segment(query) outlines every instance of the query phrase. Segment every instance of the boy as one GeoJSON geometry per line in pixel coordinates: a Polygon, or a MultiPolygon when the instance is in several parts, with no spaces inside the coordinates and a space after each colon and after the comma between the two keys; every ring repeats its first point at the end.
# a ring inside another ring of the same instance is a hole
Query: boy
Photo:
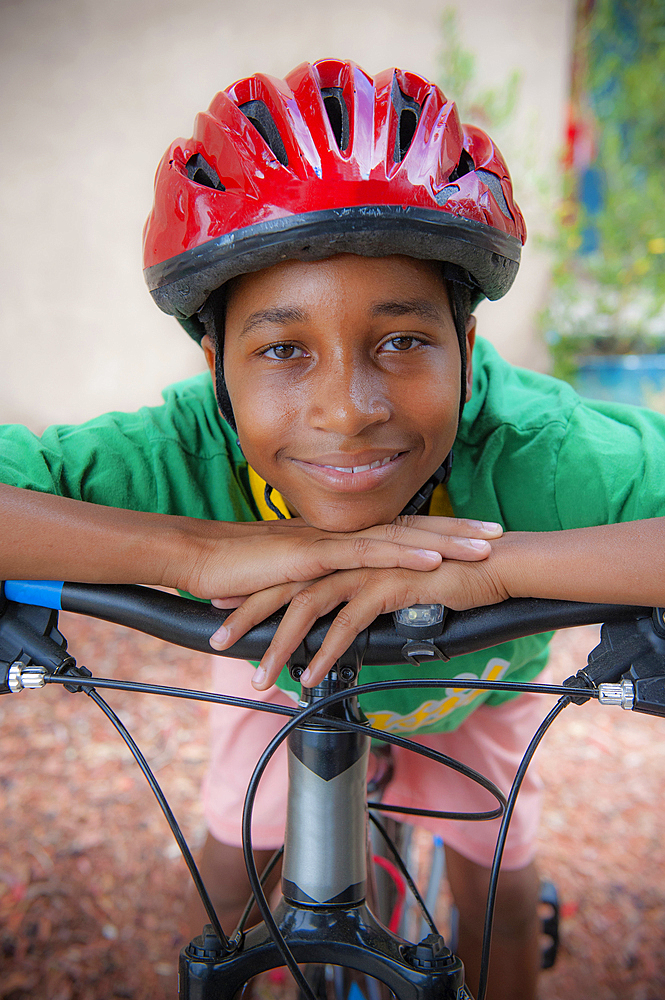
{"type": "MultiPolygon", "coordinates": [[[[373,80],[352,64],[329,60],[297,68],[284,82],[257,75],[217,96],[190,140],[173,143],[157,173],[155,203],[145,234],[146,279],[157,302],[201,341],[213,380],[200,377],[165,393],[165,406],[134,415],[112,414],[78,428],[51,428],[39,442],[19,428],[6,429],[2,443],[2,576],[163,584],[236,609],[210,643],[223,651],[254,623],[288,602],[283,622],[257,672],[237,661],[217,660],[216,681],[224,691],[256,690],[264,698],[290,698],[273,687],[285,661],[317,616],[345,603],[303,682],[316,684],[359,631],[379,613],[427,601],[464,609],[522,596],[643,604],[665,604],[662,462],[665,422],[655,414],[581,402],[567,386],[506,366],[484,342],[475,347],[473,308],[481,297],[500,298],[513,281],[525,232],[504,162],[483,132],[459,125],[454,107],[432,84],[414,75],[390,70],[373,80]],[[580,501],[581,468],[588,473],[580,501]]],[[[545,707],[529,698],[447,696],[436,701],[411,693],[363,703],[372,723],[454,752],[505,787],[545,707]]],[[[212,762],[205,787],[209,835],[202,870],[223,924],[230,927],[247,893],[240,859],[239,808],[247,776],[270,733],[259,713],[214,712],[212,762]]],[[[538,956],[534,848],[538,791],[533,777],[514,820],[497,912],[490,997],[535,996],[538,956]]],[[[487,824],[445,824],[448,870],[460,915],[460,951],[474,989],[493,833],[487,824]]],[[[450,664],[426,664],[416,675],[534,678],[545,666],[547,637],[535,637],[450,664]]],[[[469,788],[400,755],[390,801],[435,805],[439,796],[474,809],[469,788]]],[[[255,842],[262,852],[279,843],[284,781],[276,762],[257,804],[255,842]]]]}

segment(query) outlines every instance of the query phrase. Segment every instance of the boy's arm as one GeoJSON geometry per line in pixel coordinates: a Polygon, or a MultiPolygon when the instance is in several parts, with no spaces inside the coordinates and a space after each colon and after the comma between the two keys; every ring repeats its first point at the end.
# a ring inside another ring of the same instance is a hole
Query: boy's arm
{"type": "Polygon", "coordinates": [[[249,599],[226,620],[222,643],[215,641],[216,648],[224,648],[239,638],[249,627],[291,599],[278,633],[261,664],[265,675],[256,675],[255,686],[261,690],[273,684],[282,666],[317,618],[346,601],[346,605],[331,627],[304,680],[309,685],[317,684],[353,640],[377,615],[418,603],[440,603],[457,610],[498,603],[512,596],[655,606],[665,605],[665,517],[610,525],[549,532],[510,532],[492,542],[492,552],[486,560],[472,564],[447,560],[428,574],[402,570],[362,570],[339,573],[316,582],[297,593],[295,586],[279,588],[249,599]]]}
{"type": "Polygon", "coordinates": [[[504,535],[495,571],[498,581],[509,597],[542,597],[589,602],[659,606],[665,604],[665,518],[653,518],[606,525],[549,532],[514,532],[504,535]]]}
{"type": "Polygon", "coordinates": [[[414,527],[381,526],[350,534],[334,534],[308,527],[301,521],[235,523],[130,511],[0,484],[0,579],[53,579],[97,583],[142,583],[182,589],[202,598],[228,598],[264,591],[272,586],[312,580],[338,570],[363,567],[401,567],[428,571],[441,563],[442,558],[471,559],[486,558],[490,545],[474,547],[469,539],[488,539],[500,532],[498,526],[488,529],[478,523],[450,520],[445,533],[433,534],[414,527]]]}

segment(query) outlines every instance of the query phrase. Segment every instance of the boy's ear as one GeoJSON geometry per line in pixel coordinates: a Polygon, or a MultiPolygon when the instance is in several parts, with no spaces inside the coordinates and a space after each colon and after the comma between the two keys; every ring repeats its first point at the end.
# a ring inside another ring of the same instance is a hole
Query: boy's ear
{"type": "Polygon", "coordinates": [[[471,315],[467,321],[466,328],[466,345],[467,349],[466,354],[467,359],[466,364],[466,403],[470,400],[472,393],[472,385],[473,367],[472,360],[473,348],[475,343],[476,327],[476,317],[471,315]]]}
{"type": "Polygon", "coordinates": [[[215,378],[215,370],[216,350],[210,337],[207,333],[201,340],[201,347],[202,347],[207,365],[213,378],[215,378]]]}

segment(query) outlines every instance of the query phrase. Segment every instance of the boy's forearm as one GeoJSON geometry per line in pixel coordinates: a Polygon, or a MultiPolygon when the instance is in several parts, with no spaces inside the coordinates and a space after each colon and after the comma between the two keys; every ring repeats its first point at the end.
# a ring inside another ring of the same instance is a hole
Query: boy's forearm
{"type": "Polygon", "coordinates": [[[0,484],[0,579],[25,578],[66,580],[95,583],[137,583],[183,589],[201,598],[235,599],[296,581],[310,581],[342,569],[370,567],[428,570],[446,558],[477,559],[486,555],[475,543],[496,534],[493,526],[451,520],[448,534],[434,533],[418,526],[385,525],[352,533],[332,533],[308,526],[302,520],[227,522],[117,509],[0,484]]]}
{"type": "Polygon", "coordinates": [[[184,523],[191,519],[162,516],[102,506],[0,484],[0,579],[68,579],[80,582],[135,583],[170,586],[177,586],[175,566],[183,561],[176,556],[185,549],[184,523]]]}
{"type": "Polygon", "coordinates": [[[665,604],[665,517],[646,520],[552,532],[510,532],[493,543],[493,554],[497,559],[496,569],[505,588],[511,597],[538,597],[589,602],[630,604],[660,606],[665,604]]]}

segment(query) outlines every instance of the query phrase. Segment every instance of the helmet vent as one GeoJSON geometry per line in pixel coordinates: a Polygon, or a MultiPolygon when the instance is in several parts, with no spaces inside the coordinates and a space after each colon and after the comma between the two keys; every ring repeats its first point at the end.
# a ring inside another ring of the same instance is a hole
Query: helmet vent
{"type": "Polygon", "coordinates": [[[455,184],[448,184],[435,195],[436,202],[441,206],[445,205],[446,203],[453,194],[459,191],[459,186],[455,184]]]}
{"type": "Polygon", "coordinates": [[[393,160],[397,163],[402,161],[408,150],[414,137],[422,109],[420,104],[413,98],[405,94],[398,85],[396,76],[393,76],[391,99],[398,118],[398,123],[393,154],[393,160]]]}
{"type": "Polygon", "coordinates": [[[185,167],[188,178],[194,182],[216,190],[224,191],[225,189],[216,171],[206,160],[201,154],[198,153],[191,156],[188,160],[185,167]]]}
{"type": "Polygon", "coordinates": [[[330,88],[322,88],[321,93],[332,131],[340,151],[345,152],[349,142],[349,117],[348,108],[343,96],[343,88],[332,87],[330,88]]]}
{"type": "Polygon", "coordinates": [[[288,166],[288,158],[285,147],[272,114],[264,101],[260,100],[253,100],[239,105],[239,109],[247,118],[269,147],[278,161],[284,166],[288,166]]]}
{"type": "Polygon", "coordinates": [[[449,177],[449,181],[456,181],[461,177],[475,170],[475,166],[472,157],[464,148],[461,153],[460,159],[457,165],[451,173],[449,177]]]}
{"type": "Polygon", "coordinates": [[[503,214],[508,218],[512,218],[502,188],[499,178],[494,174],[489,171],[479,168],[476,172],[477,176],[482,180],[492,193],[503,214]]]}

